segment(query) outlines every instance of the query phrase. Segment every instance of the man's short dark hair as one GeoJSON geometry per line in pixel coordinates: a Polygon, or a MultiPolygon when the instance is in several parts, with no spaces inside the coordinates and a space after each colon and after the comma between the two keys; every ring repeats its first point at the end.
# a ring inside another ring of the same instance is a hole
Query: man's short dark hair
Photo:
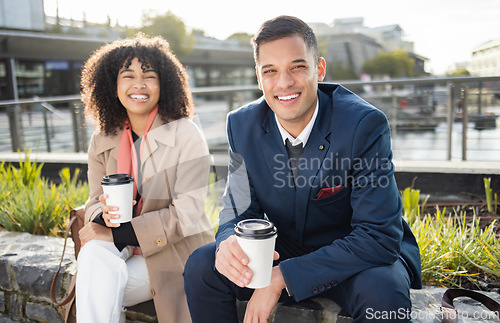
{"type": "Polygon", "coordinates": [[[304,40],[308,49],[313,51],[314,58],[316,63],[319,58],[319,52],[317,39],[311,27],[297,17],[282,15],[264,22],[259,30],[252,39],[251,42],[254,52],[254,59],[256,64],[258,63],[259,55],[259,48],[261,44],[292,36],[298,35],[302,37],[304,40]]]}

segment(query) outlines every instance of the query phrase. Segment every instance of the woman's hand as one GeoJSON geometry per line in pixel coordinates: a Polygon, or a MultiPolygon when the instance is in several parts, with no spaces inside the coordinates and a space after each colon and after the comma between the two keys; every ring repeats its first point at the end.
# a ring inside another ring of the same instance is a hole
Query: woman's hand
{"type": "MultiPolygon", "coordinates": [[[[120,214],[111,214],[108,212],[114,212],[119,211],[117,206],[109,206],[106,204],[106,200],[109,196],[107,194],[103,194],[99,196],[99,201],[103,204],[101,208],[102,212],[103,212],[102,217],[107,227],[113,228],[114,227],[119,227],[121,223],[113,223],[109,220],[114,219],[116,219],[115,220],[120,218],[120,214]]],[[[135,205],[137,201],[133,201],[133,205],[135,205]]]]}
{"type": "Polygon", "coordinates": [[[93,222],[89,222],[79,232],[79,236],[81,243],[82,248],[86,242],[93,240],[98,240],[114,242],[113,237],[111,229],[109,228],[93,222]]]}

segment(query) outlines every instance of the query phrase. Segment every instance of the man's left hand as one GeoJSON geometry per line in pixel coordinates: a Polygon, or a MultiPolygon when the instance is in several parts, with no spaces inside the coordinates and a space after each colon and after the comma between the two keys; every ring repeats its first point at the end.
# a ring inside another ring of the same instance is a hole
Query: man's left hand
{"type": "MultiPolygon", "coordinates": [[[[244,319],[244,323],[266,323],[272,310],[277,303],[285,287],[285,283],[279,266],[275,266],[272,270],[271,282],[269,286],[260,289],[256,289],[253,294],[247,305],[244,319]]],[[[279,258],[278,252],[275,252],[275,261],[279,258]]]]}

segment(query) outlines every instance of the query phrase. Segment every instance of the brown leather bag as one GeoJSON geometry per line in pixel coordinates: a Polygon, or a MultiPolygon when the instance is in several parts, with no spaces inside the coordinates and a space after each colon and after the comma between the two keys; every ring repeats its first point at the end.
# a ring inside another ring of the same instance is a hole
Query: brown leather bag
{"type": "Polygon", "coordinates": [[[74,247],[75,259],[77,259],[81,246],[78,232],[84,225],[84,221],[85,211],[83,205],[70,211],[70,221],[66,229],[63,251],[59,265],[52,281],[50,294],[52,302],[55,306],[63,306],[67,305],[65,311],[65,322],[75,322],[76,317],[75,298],[75,294],[76,272],[73,276],[70,286],[70,291],[67,296],[60,301],[57,301],[56,294],[56,286],[57,280],[62,264],[66,248],[69,233],[71,230],[71,237],[74,243],[74,247]]]}
{"type": "Polygon", "coordinates": [[[442,314],[442,323],[456,323],[458,315],[453,304],[453,300],[458,297],[468,297],[474,299],[478,301],[484,305],[490,310],[494,312],[497,317],[500,318],[500,304],[491,298],[486,295],[479,292],[474,291],[465,289],[452,289],[454,288],[446,290],[442,297],[441,308],[442,314]]]}

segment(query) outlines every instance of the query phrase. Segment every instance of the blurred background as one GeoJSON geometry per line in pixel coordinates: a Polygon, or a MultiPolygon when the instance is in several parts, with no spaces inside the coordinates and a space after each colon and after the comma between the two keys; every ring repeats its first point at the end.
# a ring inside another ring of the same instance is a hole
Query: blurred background
{"type": "Polygon", "coordinates": [[[168,40],[173,51],[186,67],[195,99],[197,119],[203,130],[213,154],[227,154],[225,118],[227,112],[260,96],[256,80],[250,39],[263,21],[281,14],[295,15],[310,24],[318,37],[321,55],[327,60],[327,81],[342,84],[385,112],[391,124],[394,158],[401,160],[443,160],[500,161],[500,133],[498,117],[500,110],[500,22],[497,15],[500,11],[500,2],[491,0],[465,1],[377,1],[360,0],[348,2],[330,1],[326,4],[311,4],[289,0],[285,6],[273,2],[260,0],[244,3],[229,1],[129,1],[0,0],[0,153],[15,152],[30,149],[36,152],[85,154],[94,126],[85,118],[79,95],[80,90],[79,79],[82,64],[94,50],[106,43],[142,32],[151,35],[160,35],[168,40]]]}

